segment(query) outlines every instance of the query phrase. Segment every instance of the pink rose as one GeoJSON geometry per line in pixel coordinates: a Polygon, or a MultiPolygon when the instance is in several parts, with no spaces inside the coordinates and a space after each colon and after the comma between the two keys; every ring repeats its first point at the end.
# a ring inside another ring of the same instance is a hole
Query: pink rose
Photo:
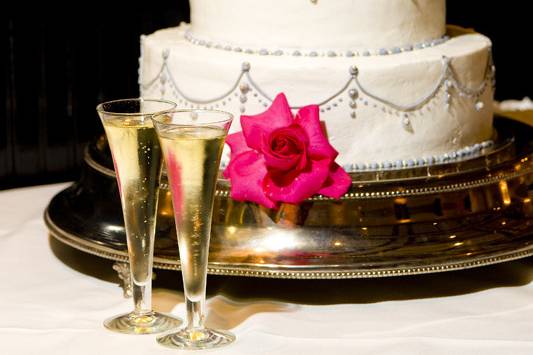
{"type": "Polygon", "coordinates": [[[276,208],[279,202],[297,204],[316,194],[320,194],[339,199],[351,186],[351,178],[335,161],[338,153],[329,143],[320,124],[318,106],[312,105],[301,108],[294,118],[284,94],[279,94],[266,112],[253,116],[241,116],[242,131],[228,136],[226,142],[231,147],[231,160],[223,175],[231,181],[231,196],[234,200],[255,202],[269,208],[276,208]]]}

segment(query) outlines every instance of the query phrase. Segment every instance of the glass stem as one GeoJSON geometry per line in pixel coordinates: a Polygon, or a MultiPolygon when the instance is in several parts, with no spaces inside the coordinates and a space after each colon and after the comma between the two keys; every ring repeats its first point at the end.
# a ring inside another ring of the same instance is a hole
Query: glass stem
{"type": "Polygon", "coordinates": [[[186,297],[187,322],[187,329],[191,330],[192,329],[204,329],[204,307],[205,299],[198,301],[192,301],[186,297]]]}
{"type": "MultiPolygon", "coordinates": [[[[151,299],[151,281],[144,284],[138,284],[134,281],[132,281],[132,293],[134,304],[134,314],[137,316],[142,316],[148,314],[152,312],[151,299]]],[[[149,272],[149,276],[151,280],[151,272],[149,272]]]]}

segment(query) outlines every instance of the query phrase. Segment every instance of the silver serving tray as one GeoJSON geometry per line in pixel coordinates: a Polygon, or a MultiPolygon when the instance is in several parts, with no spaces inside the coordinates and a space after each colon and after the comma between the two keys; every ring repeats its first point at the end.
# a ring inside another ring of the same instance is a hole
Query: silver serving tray
{"type": "MultiPolygon", "coordinates": [[[[499,135],[495,146],[472,159],[425,167],[352,174],[353,185],[348,193],[336,201],[318,195],[299,205],[282,205],[279,210],[269,210],[255,204],[233,201],[229,196],[229,183],[221,179],[218,184],[208,269],[209,274],[279,278],[322,279],[331,278],[357,278],[420,274],[470,268],[522,258],[533,254],[533,128],[502,118],[495,122],[499,135]]],[[[45,220],[51,235],[61,242],[83,251],[116,261],[127,262],[127,254],[118,193],[104,138],[88,146],[82,179],[53,198],[45,213],[45,220]]],[[[155,268],[180,270],[170,194],[163,181],[160,197],[154,264],[155,268]]]]}

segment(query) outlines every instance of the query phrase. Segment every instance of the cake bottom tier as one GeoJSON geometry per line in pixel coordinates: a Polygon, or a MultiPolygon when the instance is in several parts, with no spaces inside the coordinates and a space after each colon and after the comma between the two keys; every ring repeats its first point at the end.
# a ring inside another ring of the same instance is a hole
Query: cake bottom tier
{"type": "Polygon", "coordinates": [[[186,40],[187,24],[179,27],[161,30],[142,38],[139,81],[143,97],[160,97],[176,101],[180,107],[218,109],[228,111],[236,116],[231,132],[240,131],[239,115],[244,114],[256,114],[265,110],[277,93],[285,93],[293,109],[310,104],[319,104],[323,123],[332,144],[339,152],[338,162],[351,170],[391,168],[409,165],[430,165],[491,138],[492,130],[493,66],[490,52],[491,44],[489,39],[479,34],[450,29],[451,39],[419,50],[401,50],[395,54],[367,56],[351,56],[340,54],[316,56],[283,53],[265,55],[249,54],[239,48],[229,50],[210,48],[208,44],[186,40]]]}

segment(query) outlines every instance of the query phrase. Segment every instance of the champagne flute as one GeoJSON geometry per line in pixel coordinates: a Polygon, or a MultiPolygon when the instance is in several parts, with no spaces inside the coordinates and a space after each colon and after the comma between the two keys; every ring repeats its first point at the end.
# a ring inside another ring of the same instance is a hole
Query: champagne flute
{"type": "Polygon", "coordinates": [[[175,328],[182,323],[180,319],[165,314],[154,312],[151,306],[151,288],[155,229],[160,177],[162,161],[161,152],[151,118],[156,113],[174,109],[176,105],[170,101],[152,100],[139,98],[112,101],[103,103],[96,107],[104,127],[112,154],[121,201],[126,232],[134,307],[132,312],[108,319],[104,323],[105,327],[113,331],[130,334],[152,334],[175,328]]]}
{"type": "Polygon", "coordinates": [[[182,349],[209,349],[229,344],[235,340],[234,335],[226,331],[209,329],[204,326],[204,314],[208,255],[214,197],[221,156],[226,136],[234,116],[226,112],[201,110],[178,110],[154,116],[153,120],[160,143],[167,169],[167,173],[172,196],[178,240],[179,251],[187,314],[187,326],[172,333],[161,336],[156,340],[161,344],[168,347],[182,349]]]}

